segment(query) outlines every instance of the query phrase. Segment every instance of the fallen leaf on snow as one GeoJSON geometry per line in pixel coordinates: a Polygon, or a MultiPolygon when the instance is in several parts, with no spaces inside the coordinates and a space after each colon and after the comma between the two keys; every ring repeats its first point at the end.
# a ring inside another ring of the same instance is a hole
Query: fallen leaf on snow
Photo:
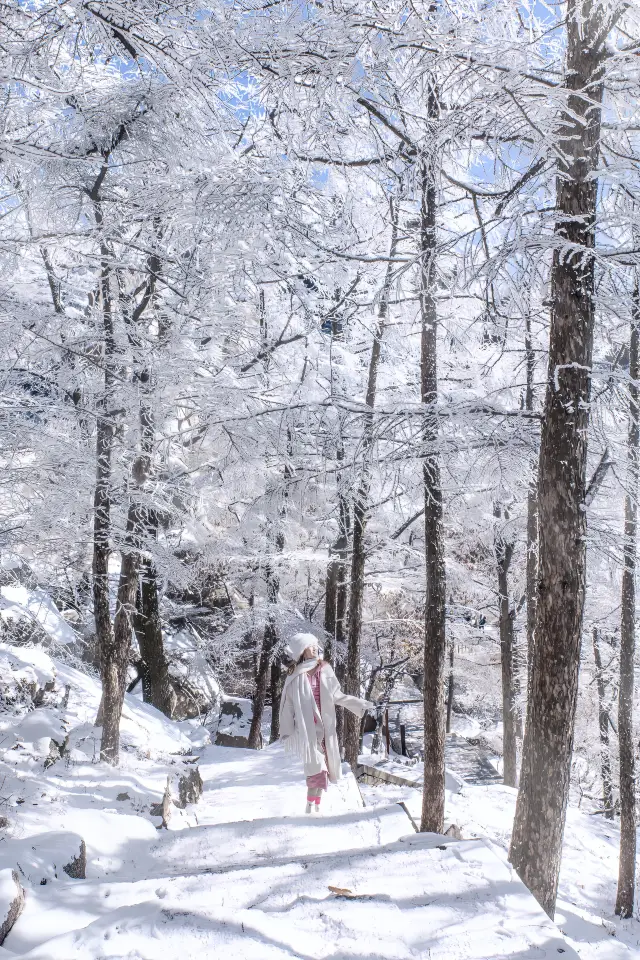
{"type": "Polygon", "coordinates": [[[331,892],[339,896],[350,897],[356,896],[350,889],[337,887],[335,886],[329,885],[328,888],[331,892]]]}

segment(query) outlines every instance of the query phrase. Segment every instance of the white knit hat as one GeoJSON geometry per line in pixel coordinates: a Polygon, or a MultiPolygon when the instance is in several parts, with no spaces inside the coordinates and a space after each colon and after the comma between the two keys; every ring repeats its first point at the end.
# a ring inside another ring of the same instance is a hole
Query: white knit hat
{"type": "Polygon", "coordinates": [[[317,637],[310,633],[295,633],[287,642],[284,652],[292,662],[297,663],[307,647],[318,649],[318,641],[317,637]]]}

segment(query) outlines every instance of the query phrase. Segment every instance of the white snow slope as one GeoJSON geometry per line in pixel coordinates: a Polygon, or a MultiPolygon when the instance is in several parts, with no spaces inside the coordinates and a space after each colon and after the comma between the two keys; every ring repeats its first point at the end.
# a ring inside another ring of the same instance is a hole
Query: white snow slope
{"type": "Polygon", "coordinates": [[[26,716],[9,703],[0,715],[0,781],[9,825],[0,847],[0,868],[19,869],[27,906],[0,951],[0,957],[46,960],[198,960],[225,956],[238,960],[297,958],[304,960],[437,960],[528,960],[578,956],[533,900],[497,849],[480,838],[451,843],[436,835],[416,835],[404,809],[394,802],[363,808],[357,785],[350,775],[329,793],[323,818],[303,816],[304,786],[300,768],[276,746],[258,753],[202,745],[207,735],[196,723],[175,724],[131,697],[126,701],[121,767],[115,770],[95,761],[97,731],[90,725],[98,707],[99,687],[93,680],[49,659],[39,650],[0,647],[0,669],[16,677],[34,675],[42,684],[55,668],[58,689],[71,685],[68,707],[56,701],[56,694],[26,716]],[[160,798],[167,778],[188,769],[196,754],[206,789],[199,804],[174,812],[166,831],[148,810],[160,798]],[[87,880],[70,879],[61,868],[78,850],[81,837],[87,845],[87,880]],[[69,737],[67,755],[45,768],[49,744],[63,733],[69,737]]]}
{"type": "MultiPolygon", "coordinates": [[[[555,923],[582,960],[629,960],[640,957],[640,923],[638,919],[622,920],[614,915],[620,838],[618,825],[599,816],[591,816],[569,807],[565,831],[559,890],[555,923]]],[[[517,790],[499,784],[488,786],[465,786],[460,794],[447,793],[447,821],[457,824],[464,838],[481,837],[492,843],[495,850],[506,862],[515,808],[517,790]]],[[[422,794],[416,789],[383,785],[361,787],[367,805],[402,801],[413,817],[419,822],[422,794]]]]}

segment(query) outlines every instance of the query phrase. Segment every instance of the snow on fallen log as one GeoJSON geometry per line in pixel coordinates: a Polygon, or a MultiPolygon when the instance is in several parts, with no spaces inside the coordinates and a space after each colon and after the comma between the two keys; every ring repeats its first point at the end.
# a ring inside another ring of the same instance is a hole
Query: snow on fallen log
{"type": "Polygon", "coordinates": [[[25,900],[25,893],[20,883],[18,871],[8,868],[0,870],[0,946],[4,942],[23,909],[25,900]]]}

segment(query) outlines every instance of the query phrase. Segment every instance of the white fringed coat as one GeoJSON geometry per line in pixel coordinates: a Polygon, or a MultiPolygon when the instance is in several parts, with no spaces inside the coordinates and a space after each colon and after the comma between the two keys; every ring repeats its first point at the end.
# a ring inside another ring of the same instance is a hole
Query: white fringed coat
{"type": "Polygon", "coordinates": [[[303,730],[304,724],[296,721],[300,716],[300,706],[296,696],[296,685],[301,679],[306,683],[314,710],[315,704],[308,677],[309,667],[305,663],[300,665],[286,679],[281,697],[280,718],[280,736],[285,742],[285,747],[302,757],[306,777],[319,773],[326,768],[331,782],[335,783],[341,778],[341,761],[336,728],[336,703],[361,718],[369,705],[362,699],[343,693],[332,667],[327,663],[323,663],[320,676],[320,715],[326,751],[326,764],[323,752],[319,747],[322,739],[321,731],[313,731],[308,723],[303,730]]]}

